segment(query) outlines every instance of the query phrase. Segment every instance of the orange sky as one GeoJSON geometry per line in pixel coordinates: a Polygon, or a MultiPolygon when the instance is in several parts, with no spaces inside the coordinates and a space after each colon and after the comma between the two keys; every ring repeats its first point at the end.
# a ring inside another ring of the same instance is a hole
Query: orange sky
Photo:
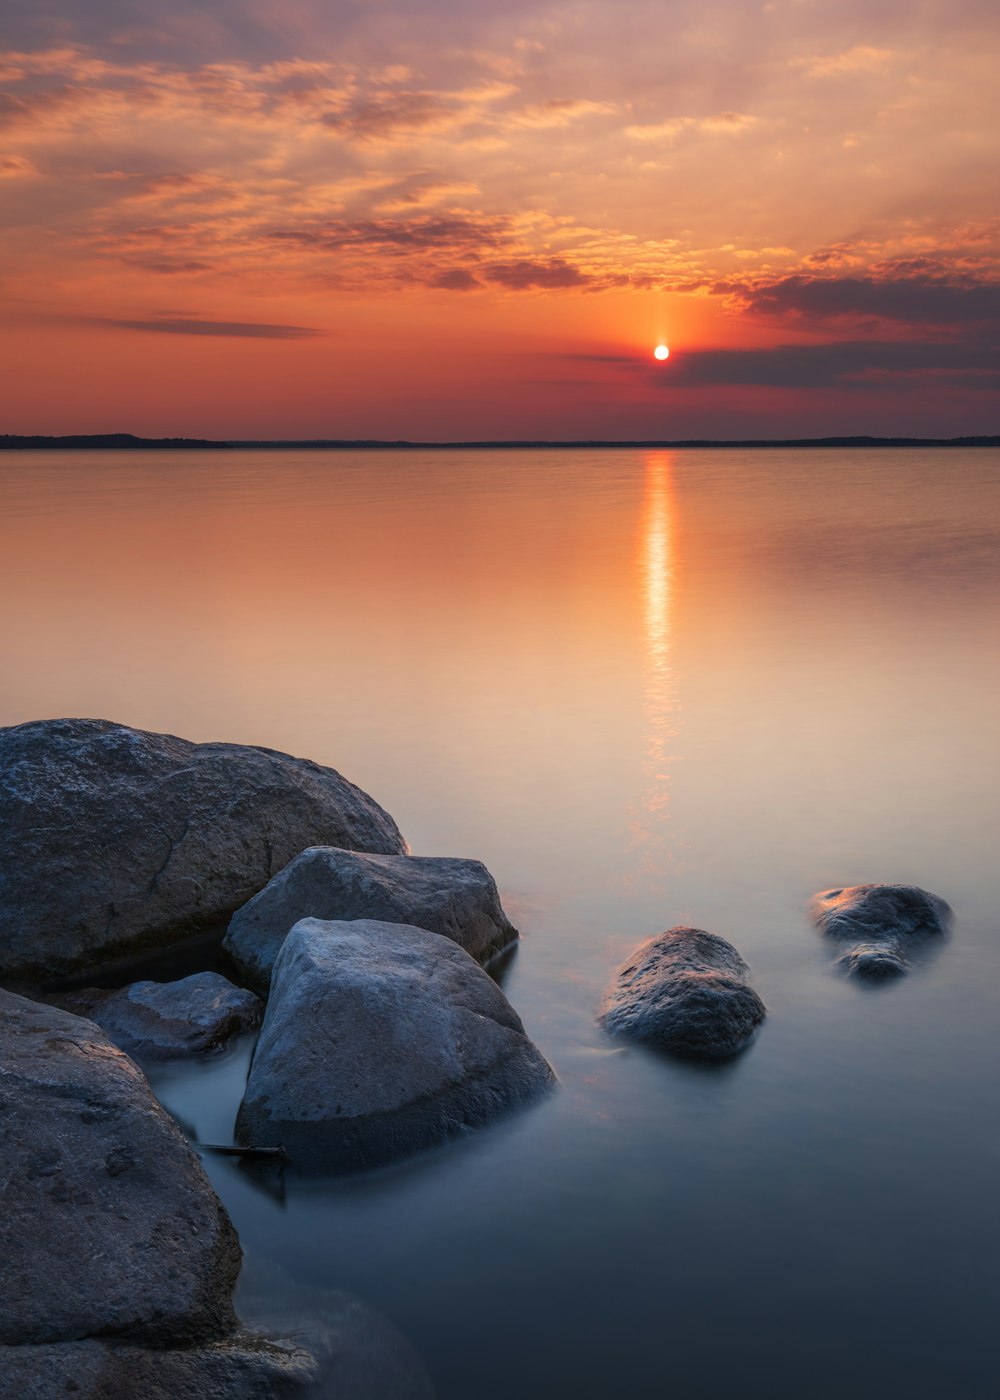
{"type": "Polygon", "coordinates": [[[1000,219],[995,185],[1000,153],[996,74],[1000,13],[992,0],[879,0],[811,0],[473,4],[465,0],[264,3],[41,0],[4,24],[0,62],[0,187],[3,432],[105,431],[247,437],[656,437],[999,431],[1000,219]],[[650,358],[660,338],[673,350],[664,366],[650,358]]]}

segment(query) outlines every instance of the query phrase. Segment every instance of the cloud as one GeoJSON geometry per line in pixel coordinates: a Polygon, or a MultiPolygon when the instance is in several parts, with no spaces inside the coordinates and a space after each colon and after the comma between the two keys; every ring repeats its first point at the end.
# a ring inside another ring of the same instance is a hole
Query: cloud
{"type": "Polygon", "coordinates": [[[286,340],[298,340],[324,335],[323,331],[313,328],[289,325],[242,322],[230,322],[170,317],[148,319],[129,319],[103,318],[102,323],[116,328],[168,334],[286,340]]]}
{"type": "Polygon", "coordinates": [[[433,277],[430,284],[435,287],[447,290],[458,291],[467,291],[481,288],[483,284],[467,269],[456,268],[445,271],[433,277]]]}
{"type": "Polygon", "coordinates": [[[820,277],[798,274],[745,287],[734,283],[719,283],[715,289],[732,295],[747,312],[783,319],[792,317],[816,321],[854,321],[875,320],[907,325],[957,327],[993,322],[1000,324],[1000,283],[954,283],[941,275],[921,272],[920,267],[931,260],[919,260],[909,276],[820,277]]]}
{"type": "Polygon", "coordinates": [[[626,135],[638,141],[672,143],[683,133],[725,134],[738,135],[758,125],[759,117],[750,114],[733,111],[723,111],[716,114],[698,118],[690,116],[672,118],[659,123],[630,125],[626,129],[626,135]]]}
{"type": "Polygon", "coordinates": [[[803,67],[808,76],[822,78],[858,74],[876,74],[884,72],[892,62],[895,56],[892,50],[863,45],[857,45],[840,53],[797,61],[795,65],[803,67]]]}
{"type": "Polygon", "coordinates": [[[844,386],[878,388],[886,377],[940,375],[959,378],[965,388],[1000,388],[1000,353],[985,357],[981,347],[960,344],[905,341],[851,341],[814,345],[784,345],[763,349],[728,349],[681,352],[672,357],[660,380],[665,387],[745,386],[808,389],[844,386]]]}
{"type": "Polygon", "coordinates": [[[545,260],[521,259],[509,262],[498,262],[483,266],[481,274],[485,280],[512,290],[545,289],[550,290],[585,286],[590,280],[587,275],[561,258],[556,257],[545,260]]]}

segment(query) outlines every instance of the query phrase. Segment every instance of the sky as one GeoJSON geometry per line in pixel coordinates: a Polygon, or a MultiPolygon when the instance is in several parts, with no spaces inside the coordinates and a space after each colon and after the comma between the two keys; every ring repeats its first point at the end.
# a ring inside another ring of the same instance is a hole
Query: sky
{"type": "Polygon", "coordinates": [[[32,0],[0,0],[0,162],[1,432],[106,432],[256,438],[740,438],[860,433],[942,435],[1000,432],[1000,9],[993,0],[502,0],[32,0]]]}

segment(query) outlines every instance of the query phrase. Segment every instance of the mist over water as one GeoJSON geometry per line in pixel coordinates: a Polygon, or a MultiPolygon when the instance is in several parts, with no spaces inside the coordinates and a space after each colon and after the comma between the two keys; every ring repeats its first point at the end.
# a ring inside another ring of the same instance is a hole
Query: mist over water
{"type": "MultiPolygon", "coordinates": [[[[488,863],[524,942],[496,975],[561,1082],[550,1098],[493,1128],[380,1173],[324,1184],[253,1172],[228,1159],[204,1159],[245,1243],[248,1278],[280,1267],[295,1283],[352,1290],[388,1314],[423,1356],[443,1399],[667,1394],[683,1397],[984,1397],[996,1393],[992,1344],[999,1250],[996,1015],[1000,970],[996,825],[1000,675],[1000,451],[459,452],[5,453],[0,463],[0,724],[63,715],[102,717],[195,739],[261,744],[331,764],[374,795],[396,818],[416,854],[473,855],[488,863]],[[681,922],[725,935],[745,956],[770,1015],[754,1045],[735,1061],[706,1068],[615,1045],[594,1024],[601,995],[615,967],[639,940],[681,922]],[[815,890],[862,881],[914,882],[945,897],[956,911],[954,935],[937,957],[890,986],[864,988],[836,977],[805,910],[815,890]]],[[[157,1069],[153,1087],[199,1141],[228,1141],[251,1046],[244,1043],[216,1061],[157,1069]]]]}

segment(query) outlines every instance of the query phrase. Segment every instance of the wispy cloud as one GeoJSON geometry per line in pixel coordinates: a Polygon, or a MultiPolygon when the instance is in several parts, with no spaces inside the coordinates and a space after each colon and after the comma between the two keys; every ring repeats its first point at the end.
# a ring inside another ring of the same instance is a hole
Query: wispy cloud
{"type": "Polygon", "coordinates": [[[317,329],[299,326],[261,323],[216,321],[173,317],[158,317],[147,319],[129,319],[103,318],[102,324],[123,329],[164,334],[283,340],[299,340],[319,336],[325,333],[317,329]]]}

